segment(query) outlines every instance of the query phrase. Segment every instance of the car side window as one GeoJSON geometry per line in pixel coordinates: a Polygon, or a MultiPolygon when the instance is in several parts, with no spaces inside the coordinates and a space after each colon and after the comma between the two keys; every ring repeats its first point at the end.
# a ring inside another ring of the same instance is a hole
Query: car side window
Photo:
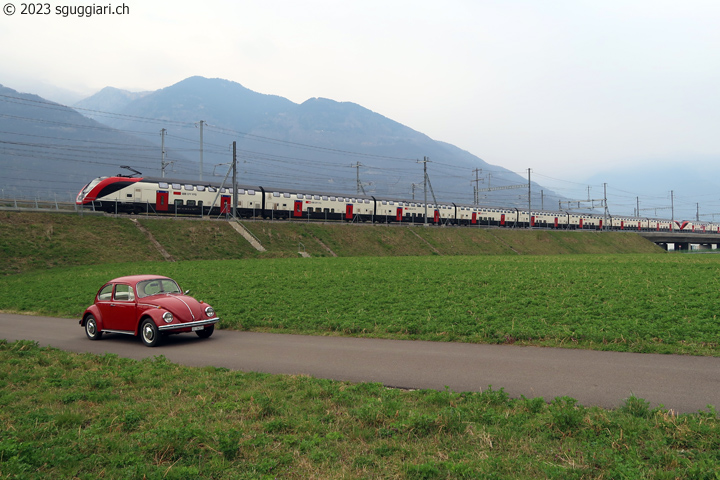
{"type": "Polygon", "coordinates": [[[111,284],[107,285],[101,289],[98,295],[98,300],[110,300],[112,296],[112,292],[113,286],[114,285],[111,284]]]}
{"type": "Polygon", "coordinates": [[[114,301],[135,301],[135,296],[133,290],[131,286],[127,285],[118,284],[115,288],[114,301]]]}

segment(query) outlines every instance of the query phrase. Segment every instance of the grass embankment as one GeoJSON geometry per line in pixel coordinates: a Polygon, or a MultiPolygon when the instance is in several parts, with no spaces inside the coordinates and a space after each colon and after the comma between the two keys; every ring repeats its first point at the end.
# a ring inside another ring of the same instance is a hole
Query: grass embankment
{"type": "Polygon", "coordinates": [[[662,249],[636,234],[617,232],[571,232],[513,229],[457,227],[417,226],[354,225],[342,224],[332,225],[297,222],[242,222],[244,226],[252,232],[270,252],[297,252],[301,241],[306,251],[314,257],[326,257],[334,254],[341,257],[370,256],[374,257],[391,256],[419,256],[438,255],[447,256],[470,255],[547,255],[570,254],[663,253],[662,249]]]}
{"type": "MultiPolygon", "coordinates": [[[[302,249],[314,257],[396,256],[521,255],[602,253],[659,253],[664,251],[643,238],[631,233],[563,232],[441,227],[392,227],[381,225],[320,224],[300,222],[242,222],[259,239],[267,251],[258,252],[224,221],[145,217],[141,215],[135,217],[175,260],[211,260],[253,258],[295,258],[302,249]]],[[[75,214],[0,212],[0,274],[10,274],[59,266],[162,260],[162,256],[129,219],[75,214]]]]}
{"type": "Polygon", "coordinates": [[[648,403],[632,397],[620,408],[614,411],[578,406],[570,397],[557,398],[548,404],[541,399],[510,399],[504,392],[458,393],[447,391],[397,391],[374,384],[352,384],[308,378],[236,372],[212,368],[188,368],[169,363],[162,356],[137,362],[112,355],[71,354],[26,342],[0,343],[0,477],[22,479],[184,479],[333,478],[471,479],[535,478],[584,479],[591,478],[716,479],[720,457],[720,422],[714,410],[686,416],[648,407],[648,403]]]}
{"type": "Polygon", "coordinates": [[[620,351],[720,355],[720,327],[714,307],[720,299],[719,257],[714,255],[679,256],[661,255],[571,255],[565,256],[531,256],[334,258],[138,263],[66,268],[0,277],[0,310],[26,312],[78,318],[101,285],[109,279],[128,274],[153,273],[171,276],[194,295],[212,304],[221,316],[223,328],[323,335],[346,335],[425,340],[562,346],[620,351]]]}
{"type": "Polygon", "coordinates": [[[86,265],[123,262],[162,260],[162,256],[153,247],[146,238],[131,222],[94,215],[79,216],[75,214],[55,213],[17,213],[0,211],[0,274],[10,274],[69,265],[86,265]]]}

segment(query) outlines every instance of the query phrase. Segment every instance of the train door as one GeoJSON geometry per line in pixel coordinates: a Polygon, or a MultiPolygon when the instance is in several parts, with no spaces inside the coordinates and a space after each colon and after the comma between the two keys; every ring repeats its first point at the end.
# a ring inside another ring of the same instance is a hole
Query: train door
{"type": "Polygon", "coordinates": [[[159,190],[156,194],[156,211],[161,212],[168,212],[169,192],[167,191],[163,191],[159,190]]]}
{"type": "Polygon", "coordinates": [[[436,209],[434,212],[434,223],[440,223],[440,214],[439,210],[436,209]]]}
{"type": "Polygon", "coordinates": [[[641,231],[641,223],[639,220],[638,225],[638,231],[641,231]]]}
{"type": "Polygon", "coordinates": [[[505,226],[505,214],[501,214],[500,220],[500,224],[501,226],[505,226]]]}
{"type": "Polygon", "coordinates": [[[402,222],[403,211],[402,207],[398,207],[396,211],[396,221],[398,222],[402,222]]]}
{"type": "Polygon", "coordinates": [[[554,217],[554,227],[557,228],[558,228],[559,224],[559,220],[558,217],[554,217]]]}
{"type": "Polygon", "coordinates": [[[533,227],[535,226],[535,223],[536,217],[531,215],[530,218],[530,226],[533,227]]]}
{"type": "Polygon", "coordinates": [[[298,200],[294,201],[294,207],[293,216],[296,217],[301,217],[302,215],[302,206],[303,202],[301,200],[298,200]]]}
{"type": "Polygon", "coordinates": [[[602,230],[603,226],[603,221],[601,218],[599,221],[599,229],[602,230]]]}
{"type": "Polygon", "coordinates": [[[474,225],[477,224],[477,212],[473,212],[472,215],[471,223],[474,225]]]}
{"type": "Polygon", "coordinates": [[[221,198],[221,213],[227,214],[231,212],[231,197],[228,195],[222,195],[221,198]]]}
{"type": "Polygon", "coordinates": [[[345,219],[348,220],[352,220],[353,216],[353,204],[348,203],[346,206],[345,219]]]}
{"type": "Polygon", "coordinates": [[[579,228],[582,229],[583,229],[583,226],[584,220],[585,219],[581,218],[579,220],[579,228]]]}

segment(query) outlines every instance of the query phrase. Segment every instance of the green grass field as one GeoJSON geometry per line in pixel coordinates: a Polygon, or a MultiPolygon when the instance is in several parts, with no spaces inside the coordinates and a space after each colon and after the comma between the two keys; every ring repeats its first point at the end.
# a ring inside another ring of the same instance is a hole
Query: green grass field
{"type": "Polygon", "coordinates": [[[151,273],[171,276],[193,295],[212,304],[222,319],[221,328],[323,335],[345,335],[460,342],[522,344],[639,352],[720,355],[720,327],[714,307],[720,299],[719,257],[712,255],[582,255],[568,256],[404,257],[385,257],[241,260],[115,264],[64,268],[0,277],[0,310],[79,318],[101,285],[109,279],[128,274],[151,273]]]}
{"type": "MultiPolygon", "coordinates": [[[[717,255],[667,255],[636,235],[464,229],[435,229],[249,222],[248,226],[269,250],[262,254],[248,247],[222,222],[138,219],[178,262],[167,263],[128,219],[0,213],[0,311],[78,318],[105,281],[122,275],[150,273],[172,276],[195,297],[213,304],[222,320],[221,328],[321,335],[343,335],[464,342],[522,344],[639,352],[720,355],[720,330],[714,308],[720,296],[717,255]],[[296,258],[299,242],[314,258],[296,258]]],[[[691,415],[678,415],[631,396],[618,410],[583,407],[571,398],[510,399],[501,389],[476,393],[392,390],[375,384],[353,384],[293,376],[275,376],[210,368],[188,368],[169,363],[162,355],[139,362],[108,355],[71,354],[25,342],[0,343],[0,479],[258,479],[285,478],[492,479],[537,478],[720,479],[720,420],[714,407],[691,415]]]]}
{"type": "Polygon", "coordinates": [[[661,409],[650,409],[645,401],[631,397],[616,411],[582,407],[571,398],[541,399],[511,399],[501,390],[470,393],[443,391],[399,391],[376,384],[353,384],[295,376],[276,376],[209,368],[187,368],[170,363],[161,356],[139,362],[110,355],[73,354],[24,342],[0,343],[0,478],[24,479],[267,479],[280,478],[303,479],[526,479],[537,478],[560,479],[716,479],[720,461],[720,422],[714,409],[691,415],[677,415],[661,409]]]}

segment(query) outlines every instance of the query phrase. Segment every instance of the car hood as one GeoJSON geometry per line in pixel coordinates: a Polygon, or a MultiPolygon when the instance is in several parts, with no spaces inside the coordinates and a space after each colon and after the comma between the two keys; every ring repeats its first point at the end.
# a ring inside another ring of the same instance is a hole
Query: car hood
{"type": "Polygon", "coordinates": [[[187,322],[196,321],[207,317],[204,311],[207,305],[201,303],[191,296],[167,294],[165,295],[157,295],[141,299],[142,303],[163,308],[171,312],[176,319],[182,322],[187,322]]]}

